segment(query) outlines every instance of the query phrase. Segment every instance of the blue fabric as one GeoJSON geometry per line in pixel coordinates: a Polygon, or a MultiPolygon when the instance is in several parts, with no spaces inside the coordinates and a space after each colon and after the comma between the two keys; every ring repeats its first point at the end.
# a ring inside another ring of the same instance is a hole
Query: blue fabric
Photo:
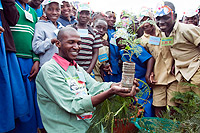
{"type": "Polygon", "coordinates": [[[112,75],[108,75],[109,77],[109,81],[115,82],[119,82],[121,81],[121,77],[122,73],[121,69],[118,64],[119,62],[119,58],[120,54],[119,53],[118,46],[111,44],[110,43],[111,38],[114,38],[115,29],[108,29],[108,31],[109,43],[110,56],[109,59],[110,57],[110,62],[112,71],[112,75]]]}
{"type": "MultiPolygon", "coordinates": [[[[0,100],[0,132],[5,132],[11,130],[15,127],[14,116],[14,112],[13,101],[11,88],[9,76],[8,67],[6,57],[5,46],[3,36],[3,32],[0,37],[0,57],[1,62],[0,65],[0,100]]],[[[2,22],[0,20],[0,26],[2,26],[2,22]]]]}
{"type": "MultiPolygon", "coordinates": [[[[17,59],[16,54],[12,52],[8,52],[6,53],[4,40],[3,36],[3,32],[0,37],[0,57],[1,61],[0,66],[0,105],[0,132],[6,132],[11,130],[15,128],[15,118],[19,117],[26,114],[28,111],[27,105],[27,101],[25,100],[24,100],[26,96],[23,82],[19,66],[17,59]]],[[[1,17],[0,15],[0,26],[2,26],[1,17]]]]}
{"type": "Polygon", "coordinates": [[[28,103],[29,112],[25,115],[16,119],[16,126],[13,132],[18,133],[36,133],[38,127],[43,127],[41,124],[41,120],[38,107],[37,105],[36,90],[35,80],[30,81],[28,78],[30,76],[30,72],[33,65],[33,63],[32,59],[26,58],[19,58],[18,56],[18,63],[19,61],[21,71],[26,92],[27,99],[28,103]]]}
{"type": "Polygon", "coordinates": [[[77,21],[74,16],[70,16],[71,20],[70,22],[66,17],[65,17],[61,15],[58,19],[57,21],[59,22],[64,26],[66,26],[72,24],[77,23],[77,21]]]}
{"type": "MultiPolygon", "coordinates": [[[[145,77],[147,66],[147,64],[145,62],[152,57],[141,45],[138,45],[134,47],[134,49],[140,51],[138,55],[134,54],[133,55],[130,61],[135,63],[135,78],[142,80],[142,81],[143,82],[139,81],[140,86],[139,87],[141,91],[135,96],[138,98],[138,103],[142,105],[143,105],[145,111],[144,114],[145,117],[153,117],[154,115],[154,113],[152,107],[152,100],[153,102],[152,96],[152,92],[151,88],[147,85],[145,77]]],[[[130,49],[128,52],[128,53],[123,50],[120,50],[120,53],[122,61],[129,61],[129,56],[131,53],[130,49]],[[129,55],[125,55],[123,56],[124,53],[130,54],[129,55]]]]}
{"type": "Polygon", "coordinates": [[[21,8],[27,11],[29,10],[30,6],[27,4],[25,4],[25,9],[24,8],[18,0],[16,0],[16,2],[21,8]]]}
{"type": "Polygon", "coordinates": [[[37,13],[37,17],[41,17],[43,14],[43,9],[42,4],[39,9],[35,9],[36,13],[37,13]]]}

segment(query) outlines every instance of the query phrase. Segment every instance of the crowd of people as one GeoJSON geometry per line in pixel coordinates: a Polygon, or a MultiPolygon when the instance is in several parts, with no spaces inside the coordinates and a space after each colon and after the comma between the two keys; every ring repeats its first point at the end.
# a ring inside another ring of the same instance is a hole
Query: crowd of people
{"type": "Polygon", "coordinates": [[[178,21],[176,11],[173,3],[165,1],[158,4],[154,13],[151,8],[143,8],[139,15],[134,14],[132,18],[130,12],[126,10],[122,11],[119,22],[124,28],[118,26],[116,20],[117,15],[114,11],[100,12],[94,12],[88,3],[77,3],[67,0],[0,0],[0,54],[1,58],[0,69],[0,132],[17,133],[43,133],[47,132],[51,133],[60,132],[86,132],[90,124],[92,113],[97,105],[101,103],[106,99],[114,95],[118,95],[124,97],[133,97],[140,107],[144,109],[144,117],[162,117],[161,112],[166,110],[167,106],[178,106],[176,102],[171,100],[174,92],[180,92],[193,91],[200,96],[200,23],[200,9],[190,9],[184,12],[182,19],[178,21]],[[127,61],[135,62],[135,78],[139,80],[133,80],[133,85],[131,90],[121,87],[122,73],[122,64],[127,61]],[[137,40],[137,45],[132,45],[126,41],[131,36],[131,40],[137,40]],[[182,84],[184,82],[195,85],[196,86],[186,86],[182,84]]]}

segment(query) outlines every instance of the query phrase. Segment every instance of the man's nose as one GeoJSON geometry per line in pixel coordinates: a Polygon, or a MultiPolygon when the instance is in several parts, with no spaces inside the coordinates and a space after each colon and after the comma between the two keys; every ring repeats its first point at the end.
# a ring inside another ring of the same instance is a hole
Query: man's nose
{"type": "Polygon", "coordinates": [[[78,50],[79,49],[82,47],[76,43],[73,48],[78,50]]]}

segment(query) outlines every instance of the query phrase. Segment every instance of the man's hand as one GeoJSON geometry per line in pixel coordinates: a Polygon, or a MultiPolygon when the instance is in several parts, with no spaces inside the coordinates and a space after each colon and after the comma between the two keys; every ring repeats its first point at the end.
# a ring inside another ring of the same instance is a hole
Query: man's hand
{"type": "Polygon", "coordinates": [[[134,79],[134,83],[131,89],[131,90],[127,88],[122,88],[121,86],[121,82],[117,83],[113,83],[111,86],[111,90],[114,92],[112,93],[120,96],[123,97],[133,97],[135,101],[138,101],[136,97],[135,98],[136,93],[140,91],[139,87],[138,89],[139,84],[137,80],[138,79],[134,79]]]}
{"type": "Polygon", "coordinates": [[[5,31],[3,27],[0,26],[0,35],[1,37],[1,33],[5,31]]]}
{"type": "Polygon", "coordinates": [[[30,76],[28,77],[30,81],[35,78],[37,74],[39,71],[39,61],[35,61],[32,67],[30,74],[30,76]]]}

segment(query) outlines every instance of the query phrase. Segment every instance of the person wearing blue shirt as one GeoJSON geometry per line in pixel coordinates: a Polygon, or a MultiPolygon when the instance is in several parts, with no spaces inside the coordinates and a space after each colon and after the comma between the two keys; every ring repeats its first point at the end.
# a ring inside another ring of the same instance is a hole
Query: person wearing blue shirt
{"type": "Polygon", "coordinates": [[[39,19],[43,14],[43,8],[41,4],[44,0],[32,0],[28,3],[29,5],[29,6],[33,8],[33,10],[34,8],[36,12],[39,19]]]}
{"type": "Polygon", "coordinates": [[[64,26],[66,26],[72,24],[77,23],[77,21],[75,17],[73,16],[72,15],[72,5],[68,2],[70,1],[64,0],[62,0],[61,10],[61,14],[59,18],[58,17],[58,22],[59,22],[64,26]]]}
{"type": "MultiPolygon", "coordinates": [[[[120,50],[121,59],[123,62],[127,61],[134,62],[135,64],[135,78],[139,79],[139,85],[140,83],[139,89],[140,87],[140,92],[136,95],[138,99],[138,103],[143,107],[145,111],[144,114],[145,117],[153,117],[154,115],[152,107],[152,101],[153,103],[152,95],[152,91],[151,89],[146,82],[146,81],[145,77],[149,77],[152,71],[153,70],[150,70],[148,66],[154,64],[154,59],[151,54],[150,54],[140,45],[138,44],[129,50],[120,50]],[[132,53],[134,53],[131,58],[131,60],[130,61],[130,57],[132,53]],[[134,52],[134,50],[137,50],[137,52],[134,52]]],[[[121,47],[118,44],[119,48],[121,47]]],[[[117,41],[118,43],[118,38],[117,41]]]]}
{"type": "Polygon", "coordinates": [[[119,55],[118,46],[116,45],[116,41],[114,37],[114,35],[115,31],[116,31],[114,27],[116,20],[116,16],[114,12],[112,11],[108,11],[107,13],[106,11],[107,17],[108,29],[107,31],[109,39],[108,42],[109,40],[109,46],[110,52],[109,54],[110,58],[109,56],[112,71],[112,75],[106,75],[104,78],[104,79],[107,83],[109,81],[116,82],[120,82],[121,80],[122,74],[121,67],[117,64],[119,64],[119,55]]]}

